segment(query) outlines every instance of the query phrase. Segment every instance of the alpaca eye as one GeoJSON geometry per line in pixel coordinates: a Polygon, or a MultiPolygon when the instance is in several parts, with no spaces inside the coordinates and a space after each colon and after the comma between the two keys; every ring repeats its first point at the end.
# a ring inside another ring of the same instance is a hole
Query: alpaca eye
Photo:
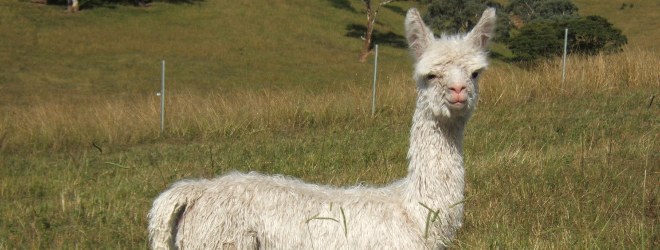
{"type": "Polygon", "coordinates": [[[472,79],[476,79],[478,77],[480,72],[478,71],[476,71],[471,74],[472,79]]]}
{"type": "Polygon", "coordinates": [[[427,81],[433,80],[439,78],[439,76],[434,74],[428,74],[426,77],[427,81]]]}

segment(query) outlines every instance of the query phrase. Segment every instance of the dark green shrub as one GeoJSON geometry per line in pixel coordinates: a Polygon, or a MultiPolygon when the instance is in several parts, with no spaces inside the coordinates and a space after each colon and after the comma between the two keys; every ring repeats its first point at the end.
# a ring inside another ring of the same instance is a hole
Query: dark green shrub
{"type": "Polygon", "coordinates": [[[556,25],[560,27],[565,27],[569,29],[569,33],[568,37],[569,41],[569,51],[574,53],[591,54],[596,54],[602,52],[609,53],[614,52],[618,52],[622,50],[623,45],[627,44],[627,38],[620,30],[616,28],[604,18],[599,16],[587,16],[587,17],[576,19],[570,19],[561,21],[556,25]]]}
{"type": "Polygon", "coordinates": [[[578,8],[569,0],[511,0],[507,6],[505,11],[520,18],[525,24],[534,21],[538,21],[544,19],[552,19],[568,17],[578,17],[578,8]]]}
{"type": "Polygon", "coordinates": [[[556,55],[561,52],[562,45],[563,43],[562,30],[554,25],[550,22],[537,22],[526,25],[520,29],[519,34],[511,39],[509,44],[509,48],[516,56],[517,60],[532,60],[541,57],[550,57],[556,55]]]}
{"type": "Polygon", "coordinates": [[[502,11],[503,7],[499,3],[488,0],[438,0],[430,2],[427,13],[424,17],[425,20],[434,30],[451,34],[469,32],[472,27],[477,23],[483,12],[488,7],[493,7],[499,10],[497,12],[498,17],[496,29],[495,40],[501,42],[505,41],[509,38],[510,22],[506,13],[502,11]]]}
{"type": "Polygon", "coordinates": [[[563,53],[564,32],[567,27],[569,29],[568,38],[568,52],[572,53],[591,54],[617,52],[621,50],[623,45],[627,44],[627,39],[623,34],[604,18],[597,16],[590,16],[578,18],[567,18],[555,20],[536,21],[528,24],[521,28],[518,34],[510,40],[509,47],[519,60],[532,60],[541,57],[550,57],[560,55],[563,53]]]}

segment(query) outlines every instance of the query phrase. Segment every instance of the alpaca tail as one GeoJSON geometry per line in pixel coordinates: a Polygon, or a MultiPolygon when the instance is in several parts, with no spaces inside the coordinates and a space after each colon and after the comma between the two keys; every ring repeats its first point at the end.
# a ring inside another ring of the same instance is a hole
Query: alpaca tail
{"type": "Polygon", "coordinates": [[[202,194],[203,188],[196,181],[181,181],[176,183],[170,188],[161,194],[156,198],[148,215],[149,225],[149,234],[150,244],[152,249],[175,249],[175,242],[179,223],[182,219],[187,207],[190,207],[194,201],[202,194]]]}

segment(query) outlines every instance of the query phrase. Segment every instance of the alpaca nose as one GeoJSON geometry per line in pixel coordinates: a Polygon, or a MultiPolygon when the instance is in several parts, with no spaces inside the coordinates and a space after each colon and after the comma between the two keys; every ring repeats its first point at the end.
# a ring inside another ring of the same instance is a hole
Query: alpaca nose
{"type": "Polygon", "coordinates": [[[459,94],[463,92],[466,88],[466,86],[462,84],[454,84],[456,85],[449,86],[449,90],[454,93],[457,94],[459,94]]]}

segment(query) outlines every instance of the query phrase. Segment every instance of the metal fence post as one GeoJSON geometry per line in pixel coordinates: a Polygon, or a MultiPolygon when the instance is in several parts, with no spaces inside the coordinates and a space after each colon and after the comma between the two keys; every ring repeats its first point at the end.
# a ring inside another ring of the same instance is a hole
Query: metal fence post
{"type": "Polygon", "coordinates": [[[165,60],[162,60],[161,63],[162,67],[161,82],[161,90],[160,94],[161,100],[161,133],[164,133],[165,119],[165,60]]]}
{"type": "Polygon", "coordinates": [[[562,84],[564,84],[566,76],[566,66],[567,48],[568,29],[567,27],[565,30],[564,48],[563,55],[563,60],[562,79],[562,84]]]}
{"type": "Polygon", "coordinates": [[[376,94],[376,87],[377,77],[378,57],[378,46],[376,43],[375,48],[375,57],[374,64],[373,83],[372,103],[372,116],[376,115],[375,114],[376,94]]]}

